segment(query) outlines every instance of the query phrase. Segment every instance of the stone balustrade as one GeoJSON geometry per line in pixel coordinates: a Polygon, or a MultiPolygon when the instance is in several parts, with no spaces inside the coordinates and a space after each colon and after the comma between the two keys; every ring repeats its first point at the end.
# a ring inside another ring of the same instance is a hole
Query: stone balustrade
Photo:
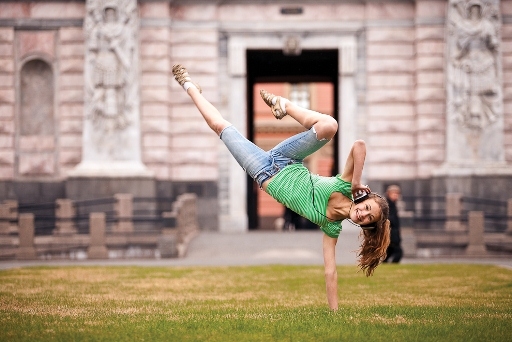
{"type": "Polygon", "coordinates": [[[181,194],[172,205],[172,210],[168,212],[163,212],[159,218],[154,218],[155,226],[161,226],[150,230],[144,229],[138,230],[133,216],[133,196],[129,194],[118,194],[114,205],[115,219],[109,228],[106,212],[93,212],[89,214],[88,227],[88,234],[79,234],[75,224],[77,208],[72,201],[67,199],[60,199],[56,201],[55,212],[55,227],[50,235],[36,235],[36,216],[32,213],[24,213],[18,214],[16,201],[6,201],[0,204],[0,258],[24,260],[33,259],[66,258],[77,258],[102,259],[124,257],[141,257],[125,251],[132,249],[145,249],[144,257],[184,257],[189,242],[199,231],[197,216],[197,198],[195,194],[181,194]]]}
{"type": "MultiPolygon", "coordinates": [[[[163,211],[155,221],[158,228],[146,230],[147,222],[141,223],[134,214],[134,197],[129,194],[117,194],[115,198],[113,219],[109,219],[106,212],[89,212],[88,234],[80,233],[76,227],[77,207],[73,201],[66,199],[57,199],[55,207],[55,227],[50,235],[37,234],[36,224],[37,216],[32,213],[19,213],[17,202],[11,200],[0,203],[0,258],[9,259],[77,258],[81,254],[82,258],[97,259],[132,257],[156,257],[169,258],[185,256],[187,247],[192,238],[199,233],[197,198],[195,194],[186,193],[177,197],[172,204],[170,211],[163,211]],[[131,248],[145,248],[146,254],[135,254],[127,252],[131,248]]],[[[419,251],[427,246],[432,249],[442,248],[458,250],[451,254],[473,256],[489,256],[498,249],[502,252],[508,253],[512,252],[508,246],[512,245],[512,198],[507,201],[506,216],[499,219],[506,219],[506,229],[499,233],[486,232],[485,226],[487,214],[480,210],[468,210],[464,208],[464,198],[461,194],[449,193],[445,199],[445,220],[439,222],[437,228],[423,229],[416,227],[405,227],[404,231],[413,235],[410,240],[414,242],[414,255],[408,253],[409,257],[423,255],[419,251]]]]}

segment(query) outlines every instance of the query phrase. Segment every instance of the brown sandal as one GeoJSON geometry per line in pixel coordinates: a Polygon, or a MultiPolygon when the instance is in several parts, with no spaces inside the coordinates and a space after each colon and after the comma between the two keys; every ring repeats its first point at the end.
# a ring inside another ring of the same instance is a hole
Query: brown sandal
{"type": "Polygon", "coordinates": [[[201,94],[202,92],[200,85],[192,81],[187,69],[180,64],[177,64],[173,66],[172,71],[173,74],[177,82],[182,86],[183,86],[185,82],[189,82],[193,84],[199,91],[201,94]]]}
{"type": "Polygon", "coordinates": [[[260,94],[265,103],[271,108],[271,111],[274,116],[279,120],[283,118],[283,117],[287,115],[287,113],[282,110],[280,105],[281,99],[281,97],[268,92],[264,90],[260,90],[260,94]],[[274,98],[276,98],[275,104],[272,103],[274,98]]]}

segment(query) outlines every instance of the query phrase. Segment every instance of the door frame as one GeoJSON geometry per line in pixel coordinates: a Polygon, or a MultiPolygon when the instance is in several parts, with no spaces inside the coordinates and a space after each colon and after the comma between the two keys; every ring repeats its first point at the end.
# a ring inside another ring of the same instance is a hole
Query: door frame
{"type": "MultiPolygon", "coordinates": [[[[247,137],[249,112],[247,97],[247,50],[276,50],[283,49],[287,38],[282,32],[262,33],[258,34],[253,32],[249,34],[235,30],[222,32],[224,38],[227,45],[225,56],[220,56],[219,70],[221,79],[220,96],[226,99],[222,111],[228,120],[243,134],[247,137]]],[[[357,39],[356,32],[350,32],[346,35],[329,32],[319,32],[315,34],[308,32],[296,32],[301,48],[305,50],[338,50],[338,100],[339,126],[343,131],[338,140],[338,169],[341,170],[352,145],[357,136],[357,125],[358,105],[356,89],[357,55],[357,39]]],[[[219,188],[224,190],[219,192],[219,231],[226,232],[243,232],[249,230],[249,224],[247,208],[247,176],[234,159],[229,157],[228,149],[220,149],[219,154],[219,188]]]]}

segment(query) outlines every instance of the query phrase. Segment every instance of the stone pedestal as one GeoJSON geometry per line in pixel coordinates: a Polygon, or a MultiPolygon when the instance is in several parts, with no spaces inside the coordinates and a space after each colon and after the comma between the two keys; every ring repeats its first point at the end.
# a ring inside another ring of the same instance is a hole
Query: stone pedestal
{"type": "Polygon", "coordinates": [[[9,234],[9,224],[8,213],[9,207],[5,204],[0,204],[0,235],[5,235],[9,234]]]}
{"type": "Polygon", "coordinates": [[[460,218],[462,210],[462,194],[458,193],[449,193],[446,197],[446,215],[447,217],[445,225],[445,229],[448,231],[459,231],[464,229],[460,222],[460,218]]]}
{"type": "Polygon", "coordinates": [[[171,230],[164,232],[164,234],[159,238],[158,243],[158,249],[161,258],[178,258],[179,254],[178,246],[179,244],[176,232],[171,230]]]}
{"type": "Polygon", "coordinates": [[[34,236],[35,232],[34,221],[34,214],[28,213],[19,215],[19,247],[16,256],[17,260],[27,260],[36,259],[36,253],[34,245],[34,236]]]}
{"type": "Polygon", "coordinates": [[[472,256],[486,256],[487,254],[484,238],[484,213],[481,211],[473,211],[468,214],[469,242],[466,250],[466,254],[472,256]]]}
{"type": "Polygon", "coordinates": [[[415,234],[413,228],[402,228],[401,230],[402,246],[405,258],[406,257],[413,257],[413,258],[417,256],[417,242],[415,234]]]}
{"type": "Polygon", "coordinates": [[[74,224],[73,219],[75,215],[75,209],[72,201],[68,199],[58,199],[56,202],[57,205],[56,210],[56,217],[57,221],[56,224],[56,228],[54,232],[55,235],[71,235],[77,233],[77,230],[74,224]]]}
{"type": "Polygon", "coordinates": [[[88,250],[88,259],[104,259],[108,258],[108,251],[106,247],[106,218],[105,213],[91,213],[89,217],[90,217],[90,242],[88,250]]]}
{"type": "Polygon", "coordinates": [[[114,232],[132,232],[134,228],[132,218],[133,220],[133,195],[129,194],[116,194],[115,197],[116,201],[115,208],[116,215],[118,219],[117,223],[114,227],[114,232]]]}

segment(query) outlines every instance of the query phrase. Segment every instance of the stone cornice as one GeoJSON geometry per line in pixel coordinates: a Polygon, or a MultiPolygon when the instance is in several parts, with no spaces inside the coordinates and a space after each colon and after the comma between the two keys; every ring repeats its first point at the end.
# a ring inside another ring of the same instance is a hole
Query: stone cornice
{"type": "MultiPolygon", "coordinates": [[[[401,3],[414,3],[419,0],[273,0],[275,1],[267,0],[137,0],[138,3],[162,3],[162,2],[179,5],[185,5],[190,4],[194,5],[199,4],[212,4],[219,5],[242,4],[249,4],[253,5],[262,4],[267,4],[288,6],[312,4],[329,4],[352,3],[360,4],[371,3],[396,2],[401,3]]],[[[85,3],[87,0],[0,0],[0,3],[43,3],[47,2],[58,3],[67,3],[72,2],[85,3]]],[[[448,0],[429,0],[432,1],[441,1],[445,2],[448,0]]]]}
{"type": "Polygon", "coordinates": [[[18,18],[14,19],[6,18],[2,18],[0,21],[0,27],[13,27],[17,29],[39,30],[52,29],[56,29],[62,27],[83,27],[83,18],[71,19],[46,19],[24,18],[18,18]]]}

